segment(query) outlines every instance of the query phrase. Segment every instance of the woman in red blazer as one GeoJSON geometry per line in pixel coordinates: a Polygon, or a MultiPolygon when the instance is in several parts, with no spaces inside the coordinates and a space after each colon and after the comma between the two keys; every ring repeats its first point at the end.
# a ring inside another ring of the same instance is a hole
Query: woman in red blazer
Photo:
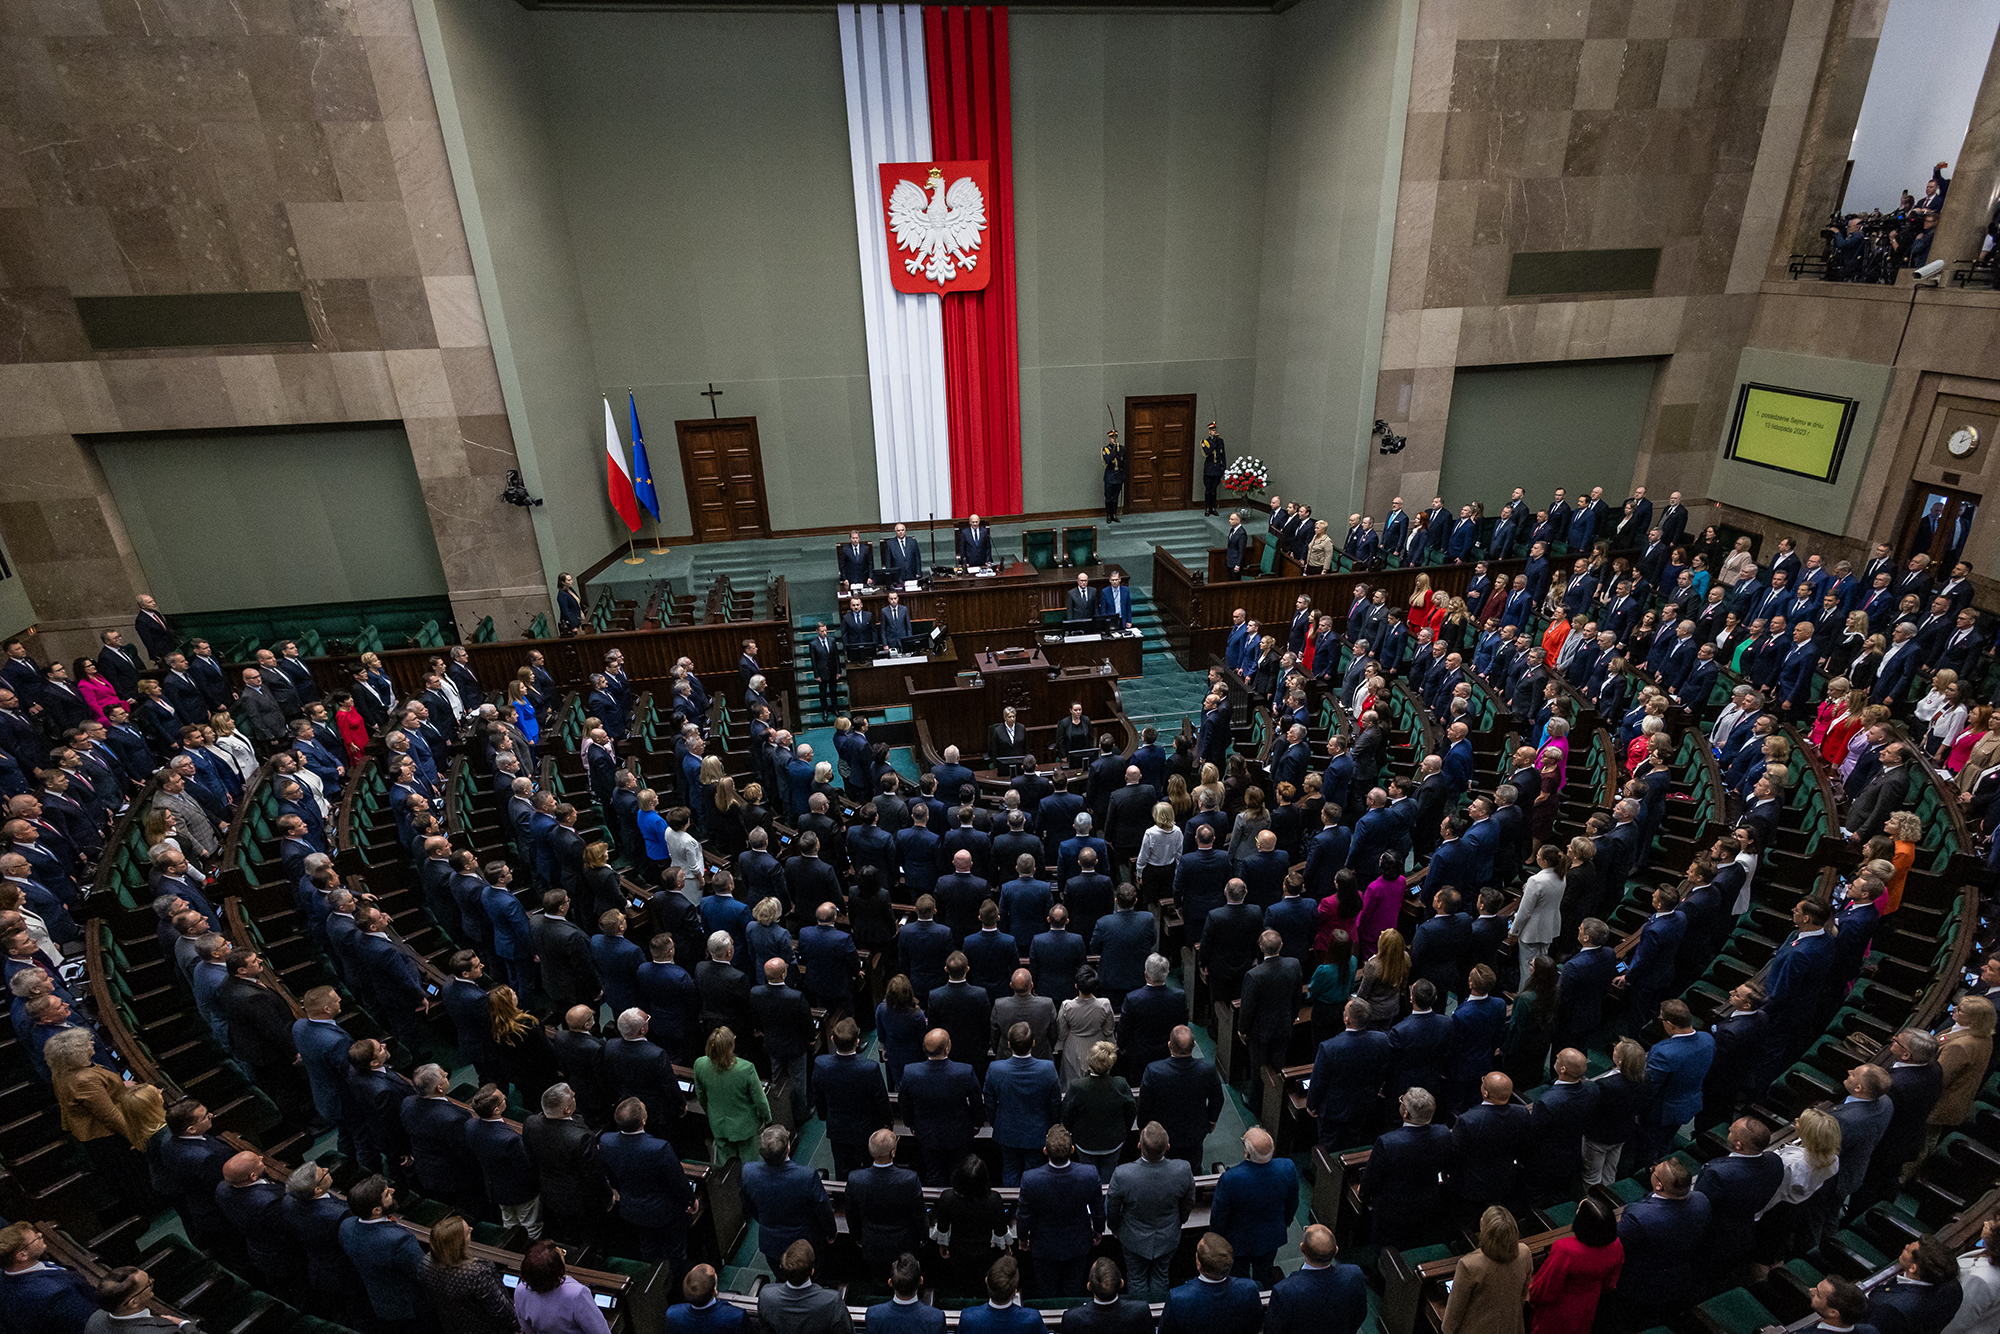
{"type": "Polygon", "coordinates": [[[330,701],[334,707],[334,720],[348,755],[349,767],[356,765],[366,753],[371,741],[368,724],[354,703],[352,696],[346,692],[334,692],[330,701]]]}

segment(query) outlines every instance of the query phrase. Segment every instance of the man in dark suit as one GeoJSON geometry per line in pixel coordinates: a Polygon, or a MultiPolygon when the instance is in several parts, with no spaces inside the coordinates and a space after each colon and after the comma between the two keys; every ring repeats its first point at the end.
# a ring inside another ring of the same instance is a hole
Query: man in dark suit
{"type": "Polygon", "coordinates": [[[1127,871],[1135,863],[1145,831],[1152,826],[1152,810],[1158,799],[1157,790],[1145,782],[1141,768],[1135,763],[1123,768],[1123,786],[1110,793],[1106,803],[1105,838],[1117,860],[1118,875],[1121,880],[1134,879],[1127,871]]]}
{"type": "Polygon", "coordinates": [[[1366,1001],[1351,997],[1343,1008],[1344,1031],[1321,1044],[1316,1052],[1307,1097],[1307,1111],[1318,1120],[1318,1144],[1330,1154],[1364,1142],[1375,1117],[1378,1098],[1394,1055],[1388,1034],[1369,1029],[1370,1010],[1366,1001]]]}
{"type": "Polygon", "coordinates": [[[231,1052],[252,1070],[256,1082],[287,1114],[302,1113],[310,1106],[300,1057],[290,1038],[294,1017],[286,1000],[267,984],[263,958],[253,950],[235,950],[224,960],[228,977],[218,989],[214,1001],[226,1022],[231,1052]]]}
{"type": "Polygon", "coordinates": [[[1199,1168],[1204,1140],[1213,1129],[1225,1102],[1222,1086],[1212,1061],[1196,1056],[1193,1032],[1183,1024],[1173,1029],[1169,1041],[1169,1056],[1146,1065],[1139,1092],[1138,1121],[1158,1121],[1169,1131],[1170,1155],[1199,1168]]]}
{"type": "MultiPolygon", "coordinates": [[[[1411,943],[1410,958],[1412,975],[1430,981],[1438,998],[1461,990],[1467,954],[1471,945],[1471,920],[1460,908],[1461,899],[1457,890],[1443,887],[1453,882],[1442,880],[1434,881],[1427,875],[1426,884],[1436,883],[1440,886],[1432,897],[1433,915],[1418,927],[1411,943]]],[[[1447,851],[1465,846],[1465,840],[1461,838],[1444,842],[1432,864],[1434,868],[1447,851]]],[[[1454,817],[1454,826],[1462,817],[1454,817]]]]}
{"type": "Polygon", "coordinates": [[[962,849],[952,855],[952,872],[939,877],[931,895],[941,909],[945,924],[950,929],[953,940],[960,940],[978,929],[979,906],[989,898],[989,883],[973,874],[973,857],[971,851],[962,849]]]}
{"type": "Polygon", "coordinates": [[[1116,1263],[1104,1256],[1090,1265],[1087,1287],[1090,1300],[1071,1307],[1063,1313],[1060,1323],[1061,1334],[1153,1334],[1155,1322],[1146,1297],[1128,1289],[1116,1263]]]}
{"type": "Polygon", "coordinates": [[[1160,1323],[1160,1334],[1254,1334],[1262,1327],[1264,1315],[1257,1281],[1232,1276],[1235,1256],[1229,1242],[1216,1232],[1206,1232],[1196,1245],[1198,1277],[1173,1289],[1167,1296],[1160,1323]]]}
{"type": "Polygon", "coordinates": [[[1264,930],[1257,940],[1262,960],[1243,977],[1238,1026],[1248,1045],[1249,1057],[1246,1081],[1253,1090],[1261,1088],[1260,1073],[1265,1066],[1281,1068],[1297,1018],[1302,977],[1299,961],[1283,956],[1284,939],[1276,930],[1264,930]]]}
{"type": "Polygon", "coordinates": [[[824,621],[819,621],[807,646],[812,673],[819,689],[819,699],[822,712],[831,713],[837,704],[839,675],[843,660],[841,642],[833,637],[824,621]]]}
{"type": "Polygon", "coordinates": [[[1075,587],[1070,590],[1067,598],[1066,619],[1073,622],[1094,620],[1098,613],[1098,594],[1091,586],[1088,573],[1078,573],[1075,587]]]}
{"type": "Polygon", "coordinates": [[[1558,1050],[1553,1063],[1554,1081],[1530,1108],[1529,1139],[1522,1165],[1522,1190],[1524,1201],[1538,1206],[1573,1197],[1571,1187],[1582,1166],[1582,1140],[1593,1116],[1600,1090],[1585,1078],[1588,1067],[1584,1053],[1574,1048],[1558,1050]]]}
{"type": "Polygon", "coordinates": [[[897,970],[909,976],[914,994],[927,1000],[932,991],[944,985],[948,956],[955,951],[955,940],[949,927],[935,920],[936,902],[930,893],[919,895],[915,905],[916,915],[897,930],[897,970]]]}
{"type": "Polygon", "coordinates": [[[1445,1214],[1441,1176],[1449,1174],[1455,1165],[1450,1131],[1431,1122],[1436,1109],[1434,1097],[1421,1087],[1409,1087],[1397,1099],[1402,1124],[1376,1140],[1360,1183],[1361,1196],[1373,1214],[1372,1235],[1377,1244],[1409,1249],[1442,1232],[1445,1214]]]}
{"type": "Polygon", "coordinates": [[[539,1180],[522,1135],[505,1121],[506,1093],[489,1083],[474,1093],[471,1104],[475,1120],[464,1129],[467,1145],[477,1162],[487,1199],[498,1208],[505,1226],[541,1227],[539,1180]]]}
{"type": "Polygon", "coordinates": [[[1212,999],[1224,1003],[1236,1000],[1241,994],[1242,981],[1258,957],[1257,941],[1263,929],[1263,909],[1247,902],[1247,887],[1242,879],[1231,878],[1225,886],[1225,903],[1209,912],[1197,952],[1197,960],[1207,981],[1212,999]]]}
{"type": "Polygon", "coordinates": [[[526,1118],[521,1131],[523,1144],[541,1182],[541,1201],[551,1232],[580,1240],[595,1237],[616,1201],[598,1153],[596,1137],[576,1115],[576,1096],[567,1084],[551,1085],[541,1096],[540,1111],[526,1118]]]}
{"type": "Polygon", "coordinates": [[[1367,1322],[1367,1283],[1358,1266],[1336,1263],[1337,1247],[1331,1228],[1315,1223],[1306,1228],[1301,1245],[1303,1265],[1272,1287],[1264,1321],[1264,1334],[1359,1334],[1367,1322]]]}
{"type": "Polygon", "coordinates": [[[602,1056],[604,1075],[614,1099],[638,1097],[646,1104],[648,1124],[658,1133],[669,1133],[683,1115],[685,1103],[669,1054],[648,1038],[648,1016],[642,1009],[628,1009],[617,1016],[617,1035],[604,1043],[602,1056]]]}
{"type": "Polygon", "coordinates": [[[1229,527],[1225,551],[1225,567],[1230,580],[1240,580],[1243,568],[1248,558],[1250,534],[1243,524],[1241,513],[1232,513],[1229,517],[1229,527]]]}
{"type": "Polygon", "coordinates": [[[1412,1012],[1390,1028],[1389,1036],[1393,1057],[1386,1083],[1388,1090],[1421,1087],[1437,1098],[1444,1088],[1445,1066],[1450,1054],[1452,1038],[1452,1020],[1435,1009],[1443,995],[1427,978],[1417,978],[1409,987],[1412,1012]]]}
{"type": "Polygon", "coordinates": [[[753,1019],[749,1001],[752,980],[734,964],[735,944],[724,931],[716,931],[707,939],[708,958],[697,965],[695,980],[700,995],[699,1038],[696,1047],[705,1044],[707,1035],[717,1027],[727,1025],[734,1033],[745,1034],[752,1031],[753,1019]]]}
{"type": "Polygon", "coordinates": [[[1229,1241],[1235,1254],[1233,1274],[1254,1280],[1261,1286],[1268,1281],[1277,1253],[1288,1237],[1290,1223],[1297,1211],[1299,1183],[1296,1165],[1287,1157],[1276,1156],[1272,1135],[1261,1127],[1252,1127],[1242,1136],[1243,1160],[1223,1173],[1217,1182],[1212,1204],[1211,1227],[1229,1241]]]}
{"type": "Polygon", "coordinates": [[[846,1175],[845,1214],[850,1235],[856,1239],[871,1275],[889,1275],[899,1256],[919,1251],[927,1234],[926,1210],[918,1173],[895,1165],[897,1140],[893,1129],[876,1129],[867,1140],[868,1165],[857,1167],[846,1175]]]}
{"type": "Polygon", "coordinates": [[[1926,1334],[1943,1329],[1955,1316],[1964,1296],[1957,1260],[1951,1249],[1928,1232],[1905,1244],[1897,1260],[1896,1273],[1870,1293],[1866,1310],[1866,1324],[1889,1334],[1926,1334]]]}
{"type": "Polygon", "coordinates": [[[1712,1219],[1710,1198],[1691,1191],[1691,1174],[1684,1160],[1672,1156],[1657,1163],[1650,1172],[1651,1194],[1626,1206],[1617,1230],[1627,1258],[1617,1291],[1630,1320],[1647,1324],[1656,1312],[1681,1305],[1704,1286],[1696,1280],[1694,1265],[1703,1255],[1702,1243],[1712,1219]]]}
{"type": "Polygon", "coordinates": [[[603,990],[591,953],[588,936],[568,918],[570,894],[563,889],[551,889],[542,895],[543,911],[533,923],[536,951],[540,960],[543,989],[553,1007],[562,1012],[577,1004],[594,1004],[602,998],[603,990]]]}
{"type": "Polygon", "coordinates": [[[1532,1139],[1531,1114],[1528,1106],[1512,1104],[1513,1082],[1505,1073],[1489,1071],[1480,1082],[1480,1102],[1459,1114],[1450,1134],[1456,1168],[1452,1179],[1460,1218],[1473,1223],[1490,1203],[1516,1199],[1520,1165],[1528,1156],[1532,1139]]]}
{"type": "Polygon", "coordinates": [[[813,1113],[822,1119],[834,1159],[835,1178],[846,1179],[868,1161],[869,1144],[873,1134],[890,1126],[893,1120],[880,1064],[859,1055],[860,1032],[853,1018],[843,1016],[834,1024],[831,1032],[832,1054],[821,1055],[814,1061],[811,1087],[813,1113]]]}
{"type": "Polygon", "coordinates": [[[1754,1218],[1774,1196],[1784,1176],[1784,1165],[1777,1155],[1767,1152],[1771,1136],[1768,1126],[1752,1116],[1735,1120],[1726,1132],[1730,1153],[1705,1163],[1693,1189],[1710,1201],[1710,1222],[1702,1247],[1705,1263],[1714,1277],[1709,1288],[1727,1287],[1737,1265],[1750,1258],[1755,1239],[1754,1218]]]}
{"type": "Polygon", "coordinates": [[[484,962],[473,950],[460,950],[445,959],[441,967],[451,980],[444,985],[441,1002],[456,1034],[459,1061],[473,1066],[481,1083],[505,1082],[498,1050],[491,1035],[491,1013],[480,981],[484,971],[484,962]]]}
{"type": "Polygon", "coordinates": [[[213,1120],[203,1103],[185,1097],[166,1109],[166,1133],[152,1141],[148,1148],[149,1169],[177,1211],[190,1241],[198,1247],[228,1256],[244,1254],[242,1243],[219,1210],[214,1192],[223,1179],[224,1166],[232,1156],[232,1149],[213,1133],[213,1120]]]}
{"type": "Polygon", "coordinates": [[[970,515],[965,527],[958,530],[956,541],[959,557],[965,566],[972,568],[993,565],[993,556],[990,529],[983,525],[978,514],[970,515]]]}
{"type": "Polygon", "coordinates": [[[953,1040],[945,1028],[933,1028],[924,1039],[926,1061],[906,1067],[898,1079],[898,1110],[916,1138],[925,1185],[944,1186],[970,1149],[978,1129],[985,1123],[985,1104],[980,1084],[970,1065],[951,1060],[953,1040]]]}
{"type": "Polygon", "coordinates": [[[1140,1076],[1151,1062],[1165,1059],[1169,1055],[1171,1035],[1176,1027],[1185,1022],[1188,1012],[1186,996],[1165,986],[1170,967],[1165,957],[1157,953],[1147,953],[1142,964],[1142,984],[1128,992],[1120,1005],[1117,1040],[1124,1069],[1140,1076]]]}
{"type": "Polygon", "coordinates": [[[414,1330],[432,1309],[420,1281],[426,1258],[421,1244],[391,1216],[395,1191],[377,1174],[350,1186],[346,1197],[353,1216],[342,1221],[338,1230],[339,1243],[360,1276],[371,1312],[381,1328],[388,1331],[414,1330]]]}
{"type": "Polygon", "coordinates": [[[1617,972],[1617,959],[1608,947],[1610,927],[1597,918],[1587,918],[1578,928],[1579,951],[1560,967],[1552,1044],[1559,1050],[1568,1046],[1585,1051],[1602,1021],[1604,996],[1617,972]]]}
{"type": "Polygon", "coordinates": [[[862,540],[858,530],[850,530],[849,541],[838,548],[837,559],[839,579],[844,591],[847,586],[873,585],[874,579],[874,549],[872,544],[862,540]]]}
{"type": "Polygon", "coordinates": [[[895,526],[895,535],[884,542],[884,570],[888,580],[901,586],[918,579],[922,576],[924,563],[921,545],[908,535],[906,526],[900,523],[895,526]]]}
{"type": "Polygon", "coordinates": [[[1942,1093],[1942,1071],[1936,1059],[1937,1043],[1933,1035],[1909,1028],[1891,1038],[1888,1099],[1893,1105],[1893,1114],[1870,1159],[1868,1171],[1860,1190],[1848,1207],[1851,1214],[1894,1195],[1903,1167],[1920,1154],[1924,1139],[1924,1129],[1942,1093]]]}
{"type": "Polygon", "coordinates": [[[478,1210],[484,1206],[479,1164],[468,1143],[467,1130],[473,1119],[471,1112],[448,1099],[449,1076],[439,1065],[427,1064],[418,1068],[410,1078],[416,1095],[400,1103],[400,1113],[417,1176],[424,1194],[465,1210],[478,1210]]]}
{"type": "Polygon", "coordinates": [[[611,1130],[598,1137],[598,1156],[617,1195],[618,1215],[638,1236],[641,1259],[649,1263],[669,1262],[676,1271],[685,1267],[688,1222],[696,1207],[693,1190],[678,1155],[666,1140],[647,1133],[648,1109],[642,1098],[629,1097],[617,1105],[611,1130]]]}
{"type": "Polygon", "coordinates": [[[1038,1295],[1045,1297],[1070,1297],[1083,1288],[1090,1252],[1104,1228],[1104,1203],[1097,1173],[1087,1164],[1075,1163],[1072,1137],[1065,1125],[1051,1124],[1044,1134],[1045,1165],[1029,1169],[1022,1175],[1016,1221],[1022,1250],[1030,1255],[1038,1295]]]}
{"type": "Polygon", "coordinates": [[[809,1167],[791,1158],[792,1136],[782,1125],[765,1126],[758,1139],[759,1161],[745,1164],[742,1175],[742,1192],[745,1215],[759,1224],[759,1251],[777,1268],[790,1247],[801,1240],[820,1250],[832,1243],[836,1228],[831,1200],[818,1176],[809,1167]]]}

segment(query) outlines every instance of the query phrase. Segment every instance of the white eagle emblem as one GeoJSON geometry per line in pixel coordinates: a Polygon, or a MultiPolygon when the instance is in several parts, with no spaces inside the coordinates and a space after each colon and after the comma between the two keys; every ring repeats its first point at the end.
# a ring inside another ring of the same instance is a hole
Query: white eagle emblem
{"type": "Polygon", "coordinates": [[[888,203],[888,217],[899,250],[912,252],[914,257],[903,261],[907,273],[922,274],[927,280],[941,284],[952,282],[960,269],[973,270],[986,220],[983,194],[969,175],[960,177],[946,188],[942,171],[933,166],[926,182],[933,195],[927,200],[924,188],[907,179],[898,180],[888,203]]]}

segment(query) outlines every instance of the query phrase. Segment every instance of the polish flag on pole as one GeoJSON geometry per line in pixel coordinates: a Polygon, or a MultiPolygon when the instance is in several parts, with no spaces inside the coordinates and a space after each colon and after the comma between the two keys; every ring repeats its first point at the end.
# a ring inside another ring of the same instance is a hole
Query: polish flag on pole
{"type": "Polygon", "coordinates": [[[630,531],[636,531],[642,524],[632,476],[627,464],[611,407],[606,396],[604,400],[604,414],[608,463],[607,472],[610,501],[630,531]]]}

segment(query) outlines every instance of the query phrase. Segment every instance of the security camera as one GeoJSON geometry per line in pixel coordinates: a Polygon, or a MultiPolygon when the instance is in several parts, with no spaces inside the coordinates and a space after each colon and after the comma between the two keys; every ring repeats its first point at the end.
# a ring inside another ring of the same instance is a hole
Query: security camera
{"type": "Polygon", "coordinates": [[[1934,279],[1946,268],[1943,260],[1934,260],[1920,267],[1914,272],[1917,279],[1928,280],[1934,279]]]}

